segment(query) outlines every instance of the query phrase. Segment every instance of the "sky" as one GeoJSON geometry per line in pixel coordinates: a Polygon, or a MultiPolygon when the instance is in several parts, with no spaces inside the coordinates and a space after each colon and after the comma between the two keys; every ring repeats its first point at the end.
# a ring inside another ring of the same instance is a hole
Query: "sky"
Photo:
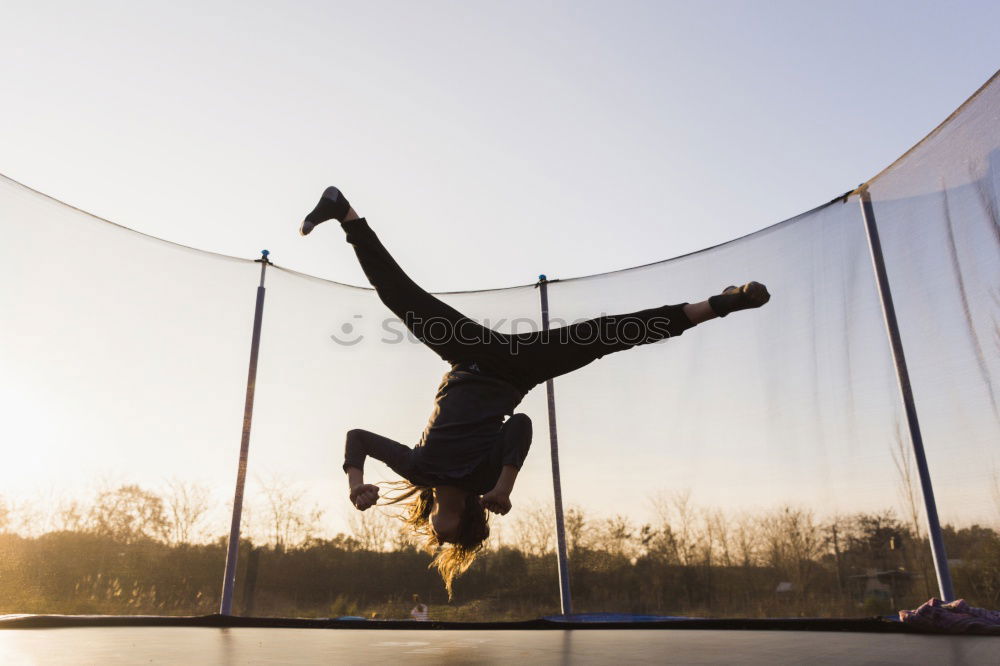
{"type": "Polygon", "coordinates": [[[555,278],[586,275],[660,260],[734,238],[818,206],[873,176],[932,129],[993,74],[1000,59],[1000,47],[991,28],[1000,20],[1000,6],[991,2],[364,2],[89,2],[11,2],[0,29],[4,102],[0,107],[0,173],[73,205],[154,236],[226,254],[253,258],[266,247],[277,264],[337,281],[364,284],[360,269],[330,252],[330,236],[301,240],[296,225],[326,185],[337,184],[396,248],[401,264],[431,291],[477,289],[531,283],[540,272],[555,278]]]}
{"type": "MultiPolygon", "coordinates": [[[[252,259],[265,247],[282,267],[345,283],[364,284],[364,276],[336,233],[325,227],[303,240],[297,226],[325,186],[336,183],[371,222],[409,274],[431,291],[458,291],[531,284],[539,273],[561,279],[645,264],[727,241],[824,204],[878,173],[941,122],[995,72],[1000,54],[993,26],[1000,24],[1000,4],[985,2],[716,2],[337,2],[6,3],[0,30],[0,54],[10,66],[0,69],[0,173],[73,206],[158,238],[227,255],[252,259]]],[[[155,424],[164,442],[175,428],[185,456],[205,455],[228,484],[242,405],[246,350],[223,340],[200,339],[195,321],[159,321],[167,310],[142,288],[158,288],[185,307],[187,280],[206,295],[193,312],[208,322],[214,296],[246,285],[243,267],[218,269],[218,284],[197,283],[198,262],[148,263],[141,286],[115,284],[112,266],[161,256],[151,247],[124,258],[128,247],[109,235],[107,247],[94,248],[94,284],[107,277],[107,300],[124,306],[95,314],[86,285],[59,263],[23,268],[41,292],[63,300],[61,316],[77,328],[64,339],[49,330],[5,359],[36,383],[3,386],[11,420],[64,444],[89,433],[85,444],[123,470],[161,472],[151,455],[119,445],[148,438],[149,419],[104,419],[103,407],[143,415],[162,403],[183,417],[155,424]],[[200,370],[220,382],[184,393],[188,376],[200,370]],[[225,419],[197,401],[225,392],[225,419]],[[86,354],[95,347],[118,357],[118,367],[107,368],[86,354]],[[31,368],[29,351],[57,359],[50,370],[31,368]],[[148,340],[125,336],[137,319],[149,320],[148,340]],[[191,437],[182,421],[197,413],[205,428],[191,437]],[[211,347],[215,352],[199,360],[184,351],[211,347]],[[88,317],[105,317],[106,328],[87,329],[88,317]],[[159,386],[147,379],[166,360],[159,386]]],[[[254,431],[271,443],[287,437],[288,449],[254,450],[258,459],[294,458],[328,481],[338,462],[328,450],[320,464],[307,457],[349,418],[359,425],[384,419],[378,403],[352,404],[339,386],[337,416],[305,425],[295,401],[308,391],[288,379],[280,396],[261,391],[254,431]]],[[[287,280],[276,273],[269,284],[268,340],[299,340],[289,321],[326,333],[334,321],[294,311],[289,302],[315,309],[325,296],[304,287],[290,300],[279,299],[287,280]]],[[[324,375],[309,370],[309,340],[299,349],[264,349],[261,382],[277,386],[281,372],[308,384],[310,405],[334,390],[324,375]]],[[[420,402],[400,406],[398,437],[420,430],[432,396],[427,385],[420,402]]],[[[222,317],[233,339],[245,340],[250,293],[222,317]]],[[[74,471],[54,448],[34,461],[56,478],[74,471]]],[[[21,308],[27,322],[47,306],[41,300],[21,308]]],[[[529,472],[544,487],[545,456],[529,472]]],[[[567,483],[587,489],[600,470],[567,483]]],[[[523,311],[516,291],[500,306],[523,311]]]]}

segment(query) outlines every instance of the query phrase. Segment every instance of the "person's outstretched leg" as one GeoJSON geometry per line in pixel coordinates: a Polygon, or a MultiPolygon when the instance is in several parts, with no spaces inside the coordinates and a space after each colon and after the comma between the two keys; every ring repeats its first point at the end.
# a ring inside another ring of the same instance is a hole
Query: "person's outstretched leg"
{"type": "Polygon", "coordinates": [[[384,304],[400,319],[415,336],[447,362],[453,363],[476,359],[477,353],[485,346],[495,345],[494,332],[467,317],[422,289],[406,275],[362,217],[358,216],[339,190],[329,187],[314,210],[302,222],[301,233],[307,236],[318,224],[331,219],[338,220],[346,234],[346,239],[353,247],[364,273],[384,304]]]}
{"type": "Polygon", "coordinates": [[[763,284],[752,282],[740,287],[728,287],[720,294],[703,302],[664,306],[622,315],[604,316],[560,328],[520,335],[510,336],[511,344],[507,365],[522,387],[530,387],[549,379],[578,369],[608,354],[678,336],[688,329],[703,322],[740,310],[760,307],[769,301],[770,296],[763,284]]]}

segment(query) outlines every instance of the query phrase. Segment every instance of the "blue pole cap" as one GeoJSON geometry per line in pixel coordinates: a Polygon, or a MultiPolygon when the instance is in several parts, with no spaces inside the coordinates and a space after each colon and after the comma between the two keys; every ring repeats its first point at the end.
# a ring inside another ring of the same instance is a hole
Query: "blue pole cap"
{"type": "Polygon", "coordinates": [[[544,274],[540,274],[537,278],[541,281],[545,281],[547,280],[547,276],[544,274]]]}
{"type": "Polygon", "coordinates": [[[261,251],[262,257],[266,258],[270,255],[269,250],[265,249],[261,251]]]}

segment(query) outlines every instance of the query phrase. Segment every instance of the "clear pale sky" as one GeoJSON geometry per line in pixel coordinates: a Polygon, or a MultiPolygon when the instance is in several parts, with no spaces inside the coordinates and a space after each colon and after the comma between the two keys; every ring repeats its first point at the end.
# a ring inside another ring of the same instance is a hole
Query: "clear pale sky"
{"type": "MultiPolygon", "coordinates": [[[[335,233],[299,238],[298,222],[327,184],[339,185],[379,231],[406,270],[431,291],[455,291],[532,283],[540,272],[560,279],[653,262],[741,236],[829,201],[879,172],[942,121],[992,75],[1000,63],[1000,3],[985,2],[663,2],[206,2],[7,2],[0,26],[0,173],[88,212],[177,243],[249,259],[266,247],[279,266],[359,285],[365,278],[335,233]]],[[[64,385],[30,366],[33,356],[9,354],[38,385],[37,400],[26,385],[10,381],[4,402],[21,431],[70,445],[86,431],[94,447],[142,440],[150,423],[125,418],[111,423],[87,405],[155,404],[170,399],[156,435],[168,442],[174,426],[192,455],[210,456],[218,497],[228,497],[239,432],[251,293],[224,316],[233,322],[231,338],[201,341],[196,321],[181,321],[122,285],[122,316],[170,319],[157,340],[113,340],[114,324],[66,333],[122,358],[84,404],[79,398],[102,368],[96,359],[66,358],[95,369],[64,385]],[[184,394],[184,363],[203,363],[183,348],[219,347],[211,368],[229,384],[197,389],[225,395],[228,411],[218,432],[183,433],[183,417],[199,410],[197,390],[184,394]],[[170,365],[172,384],[149,382],[144,363],[170,365]],[[66,392],[64,404],[54,404],[51,390],[66,392]],[[80,413],[62,423],[50,415],[80,413]]],[[[344,508],[337,447],[345,427],[382,419],[379,404],[345,405],[321,422],[295,423],[296,389],[314,399],[327,389],[301,349],[265,350],[261,383],[288,390],[276,396],[261,390],[254,428],[272,447],[255,449],[256,460],[296,458],[338,493],[331,515],[344,508]],[[321,463],[273,445],[284,437],[325,456],[321,463]],[[290,380],[292,365],[312,382],[306,389],[290,380]]],[[[420,432],[433,389],[421,374],[420,392],[399,416],[399,438],[420,432]]],[[[137,450],[106,459],[155,476],[163,471],[137,450]]],[[[268,325],[290,327],[298,312],[275,296],[268,325]]],[[[538,437],[529,473],[544,489],[547,443],[538,437]]],[[[79,285],[53,272],[50,286],[60,299],[79,285]]],[[[334,318],[318,327],[324,354],[339,353],[324,335],[343,322],[334,318]]],[[[92,317],[83,287],[65,311],[92,317]]],[[[302,287],[301,302],[313,305],[326,297],[302,287]]],[[[198,313],[208,319],[214,292],[212,283],[198,313]]],[[[277,294],[289,282],[278,273],[271,280],[277,294]]],[[[51,377],[68,369],[56,354],[51,377]]],[[[532,408],[541,411],[541,391],[534,392],[532,408]]],[[[388,353],[380,369],[393,372],[388,353]]]]}
{"type": "Polygon", "coordinates": [[[295,233],[297,220],[326,184],[337,183],[391,237],[402,264],[431,290],[457,290],[531,283],[539,272],[564,278],[650,262],[728,240],[819,205],[874,175],[945,118],[995,71],[1000,61],[1000,5],[994,2],[206,2],[12,2],[1,23],[0,172],[78,207],[148,233],[193,246],[249,258],[266,246],[278,264],[340,281],[363,283],[358,267],[330,262],[328,244],[303,242],[295,233]]]}

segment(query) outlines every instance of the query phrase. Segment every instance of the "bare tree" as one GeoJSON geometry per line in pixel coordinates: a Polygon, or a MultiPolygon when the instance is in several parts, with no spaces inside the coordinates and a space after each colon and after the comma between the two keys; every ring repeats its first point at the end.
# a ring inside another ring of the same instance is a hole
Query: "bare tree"
{"type": "MultiPolygon", "coordinates": [[[[491,516],[489,524],[490,528],[490,534],[484,545],[487,550],[496,551],[507,545],[507,531],[504,526],[510,524],[505,522],[501,516],[491,516]]],[[[408,530],[403,531],[408,533],[408,530]]]]}
{"type": "Polygon", "coordinates": [[[994,463],[992,467],[991,474],[992,484],[991,489],[991,493],[997,514],[998,518],[1000,518],[1000,469],[998,469],[996,464],[994,463]]]}
{"type": "Polygon", "coordinates": [[[894,444],[891,453],[899,479],[899,492],[907,519],[914,534],[918,537],[922,536],[921,521],[920,501],[916,487],[915,473],[912,449],[907,445],[901,432],[901,425],[898,418],[895,425],[894,444]]]}
{"type": "Polygon", "coordinates": [[[404,525],[399,519],[382,511],[378,507],[362,512],[352,510],[348,517],[348,523],[352,536],[357,540],[361,549],[365,550],[381,552],[404,547],[410,544],[405,533],[400,529],[404,525]]]}
{"type": "MultiPolygon", "coordinates": [[[[901,422],[897,419],[895,424],[894,447],[891,451],[894,463],[896,467],[900,482],[899,491],[904,509],[904,513],[915,538],[919,540],[923,539],[924,531],[922,527],[920,503],[923,498],[917,494],[914,464],[912,448],[907,445],[901,431],[901,422]]],[[[926,592],[930,595],[932,589],[930,585],[930,564],[925,549],[917,548],[912,551],[917,566],[923,576],[926,592]]]]}
{"type": "Polygon", "coordinates": [[[592,527],[588,519],[581,508],[577,506],[572,506],[567,509],[564,515],[564,521],[568,550],[571,554],[579,549],[586,549],[592,547],[593,533],[592,527]]]}
{"type": "Polygon", "coordinates": [[[265,512],[269,535],[269,543],[279,550],[291,546],[300,544],[306,541],[318,532],[322,511],[315,505],[311,507],[305,506],[305,492],[295,488],[285,479],[276,476],[265,482],[258,479],[265,499],[265,512]]]}
{"type": "Polygon", "coordinates": [[[691,491],[689,489],[669,494],[660,494],[653,497],[651,501],[658,522],[656,534],[650,541],[650,549],[668,561],[687,566],[695,564],[698,558],[699,545],[698,512],[691,502],[691,491]]]}
{"type": "Polygon", "coordinates": [[[747,568],[757,565],[759,560],[760,534],[756,519],[748,514],[742,513],[735,520],[735,528],[734,533],[735,545],[740,566],[747,568]]]}
{"type": "Polygon", "coordinates": [[[706,510],[704,514],[705,532],[707,539],[708,551],[703,558],[709,563],[713,560],[720,560],[722,566],[728,567],[732,565],[731,542],[730,524],[724,513],[717,510],[706,510]]]}
{"type": "Polygon", "coordinates": [[[810,564],[820,556],[823,551],[824,540],[821,528],[810,511],[787,506],[773,512],[762,519],[760,523],[764,545],[764,550],[768,565],[783,573],[800,591],[806,588],[809,582],[810,564]]]}
{"type": "Polygon", "coordinates": [[[848,519],[839,515],[835,515],[827,520],[827,527],[824,528],[824,548],[833,554],[838,590],[843,591],[845,586],[846,578],[843,553],[844,547],[844,539],[848,532],[845,527],[848,523],[848,519]]]}
{"type": "Polygon", "coordinates": [[[519,549],[528,554],[539,556],[552,552],[555,534],[555,521],[553,509],[547,505],[533,504],[522,508],[513,525],[514,543],[519,549]]]}
{"type": "Polygon", "coordinates": [[[7,508],[8,525],[7,530],[25,537],[34,537],[40,535],[44,530],[46,522],[42,504],[37,498],[33,501],[27,498],[23,498],[18,501],[10,503],[7,508]]]}
{"type": "Polygon", "coordinates": [[[202,526],[203,521],[209,509],[210,497],[209,489],[202,485],[177,479],[167,481],[166,508],[170,521],[170,541],[174,544],[190,543],[196,539],[200,539],[205,537],[202,526]]]}
{"type": "Polygon", "coordinates": [[[58,502],[52,515],[50,521],[50,527],[55,531],[83,531],[87,529],[88,525],[88,511],[75,499],[63,499],[58,502]]]}
{"type": "Polygon", "coordinates": [[[130,544],[143,539],[165,540],[169,533],[169,523],[160,497],[135,485],[125,485],[116,489],[100,491],[90,511],[89,523],[93,531],[130,544]]]}
{"type": "Polygon", "coordinates": [[[617,515],[601,521],[598,531],[597,542],[605,552],[613,556],[624,557],[628,559],[634,559],[638,554],[638,534],[635,527],[626,516],[617,515]]]}

